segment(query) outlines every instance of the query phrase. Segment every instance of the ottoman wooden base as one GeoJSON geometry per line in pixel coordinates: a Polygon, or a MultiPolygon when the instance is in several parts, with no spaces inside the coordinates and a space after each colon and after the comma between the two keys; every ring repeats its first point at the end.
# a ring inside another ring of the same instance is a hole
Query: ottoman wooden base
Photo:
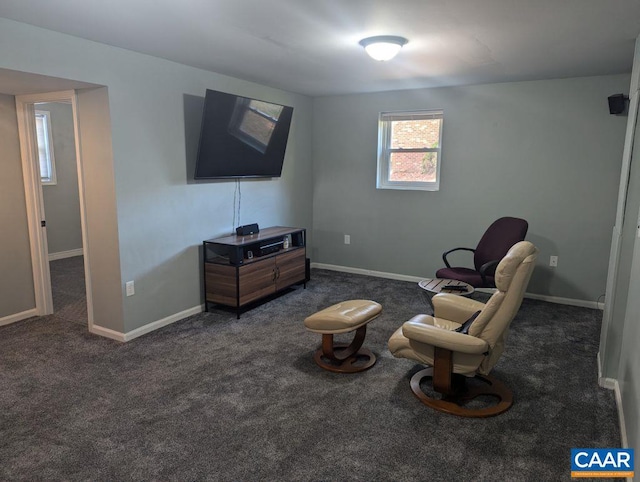
{"type": "Polygon", "coordinates": [[[333,334],[323,334],[322,339],[322,347],[317,350],[314,355],[315,362],[321,367],[327,370],[342,373],[354,373],[363,371],[374,365],[376,361],[375,355],[368,348],[362,348],[366,333],[366,325],[357,329],[353,340],[351,344],[341,343],[334,343],[333,338],[333,334]]]}

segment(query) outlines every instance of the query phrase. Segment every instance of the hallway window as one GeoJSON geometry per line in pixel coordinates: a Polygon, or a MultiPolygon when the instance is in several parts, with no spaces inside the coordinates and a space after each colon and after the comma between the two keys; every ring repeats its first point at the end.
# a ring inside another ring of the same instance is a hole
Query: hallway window
{"type": "Polygon", "coordinates": [[[379,119],[378,168],[377,189],[401,189],[439,191],[441,157],[443,111],[392,112],[381,113],[379,119]]]}
{"type": "Polygon", "coordinates": [[[44,185],[51,185],[56,184],[55,159],[54,161],[53,143],[51,125],[51,116],[49,111],[35,110],[36,131],[41,181],[44,185]]]}

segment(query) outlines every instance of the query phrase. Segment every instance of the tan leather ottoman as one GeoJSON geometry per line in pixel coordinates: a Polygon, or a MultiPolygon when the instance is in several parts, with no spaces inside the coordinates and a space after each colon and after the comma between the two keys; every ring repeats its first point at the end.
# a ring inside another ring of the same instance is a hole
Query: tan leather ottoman
{"type": "Polygon", "coordinates": [[[366,325],[380,314],[383,307],[375,301],[367,300],[348,300],[326,308],[306,318],[303,322],[309,331],[322,334],[322,346],[314,353],[314,360],[321,367],[330,371],[344,373],[353,373],[365,370],[374,365],[377,357],[369,350],[362,347],[366,334],[366,325]],[[334,343],[333,334],[347,333],[356,330],[352,344],[334,343]]]}

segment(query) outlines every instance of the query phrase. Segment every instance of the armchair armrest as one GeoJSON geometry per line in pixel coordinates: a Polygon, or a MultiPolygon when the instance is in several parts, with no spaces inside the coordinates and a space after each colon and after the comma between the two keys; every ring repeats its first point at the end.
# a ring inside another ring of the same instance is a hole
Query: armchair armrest
{"type": "Polygon", "coordinates": [[[491,269],[497,267],[498,263],[499,265],[500,260],[492,260],[485,263],[480,267],[479,271],[482,280],[483,286],[488,286],[487,280],[486,277],[490,273],[491,269]]]}
{"type": "Polygon", "coordinates": [[[441,293],[433,296],[432,301],[434,308],[434,316],[456,322],[461,324],[472,316],[475,312],[483,310],[485,306],[484,303],[457,295],[445,293],[441,293]]]}
{"type": "Polygon", "coordinates": [[[453,252],[461,250],[468,251],[475,253],[475,249],[462,247],[458,247],[450,250],[443,253],[442,258],[447,268],[451,268],[451,266],[447,259],[447,255],[453,252]]]}
{"type": "Polygon", "coordinates": [[[488,352],[489,346],[487,342],[479,338],[457,332],[443,329],[417,321],[406,321],[402,326],[402,332],[404,336],[410,340],[450,350],[456,352],[478,355],[488,352]]]}

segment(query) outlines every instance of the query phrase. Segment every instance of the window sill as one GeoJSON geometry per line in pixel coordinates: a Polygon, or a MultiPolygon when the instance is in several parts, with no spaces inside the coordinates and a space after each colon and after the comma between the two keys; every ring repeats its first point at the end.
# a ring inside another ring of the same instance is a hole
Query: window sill
{"type": "Polygon", "coordinates": [[[418,183],[386,183],[382,184],[377,184],[376,189],[406,190],[425,191],[439,191],[439,184],[434,183],[430,184],[418,183]]]}

